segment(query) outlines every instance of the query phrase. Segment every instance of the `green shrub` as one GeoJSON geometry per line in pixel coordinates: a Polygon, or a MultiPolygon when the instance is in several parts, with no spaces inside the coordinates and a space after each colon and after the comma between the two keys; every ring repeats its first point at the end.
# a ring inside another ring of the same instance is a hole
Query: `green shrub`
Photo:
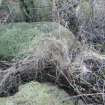
{"type": "Polygon", "coordinates": [[[74,39],[74,37],[72,33],[68,30],[62,26],[56,23],[50,22],[37,22],[35,23],[17,23],[11,24],[13,23],[6,25],[1,25],[0,30],[0,56],[8,56],[6,57],[11,56],[18,58],[22,58],[26,56],[33,50],[38,43],[41,38],[44,38],[48,36],[48,37],[52,37],[52,36],[57,38],[60,39],[60,38],[62,39],[71,40],[69,41],[70,45],[73,43],[74,39]]]}
{"type": "Polygon", "coordinates": [[[6,98],[0,98],[0,105],[74,105],[72,101],[73,100],[68,100],[64,99],[69,97],[64,91],[59,89],[56,87],[51,85],[41,84],[37,82],[31,82],[26,84],[22,86],[21,85],[19,92],[14,95],[14,96],[6,98]]]}

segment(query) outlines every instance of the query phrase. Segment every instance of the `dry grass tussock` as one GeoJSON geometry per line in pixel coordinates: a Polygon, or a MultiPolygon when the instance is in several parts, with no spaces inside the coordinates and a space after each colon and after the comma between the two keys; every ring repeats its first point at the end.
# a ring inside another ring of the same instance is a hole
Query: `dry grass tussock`
{"type": "Polygon", "coordinates": [[[8,69],[0,71],[0,96],[7,96],[12,95],[18,91],[18,88],[21,84],[34,80],[41,82],[50,82],[57,85],[62,88],[70,94],[70,98],[81,98],[85,103],[96,103],[100,104],[104,103],[104,81],[105,77],[104,72],[104,64],[105,56],[100,54],[94,50],[85,46],[86,45],[77,47],[73,48],[73,47],[70,48],[67,42],[68,41],[63,39],[63,40],[55,38],[48,37],[41,40],[37,48],[33,49],[33,53],[32,55],[27,57],[18,63],[14,65],[8,69]]]}

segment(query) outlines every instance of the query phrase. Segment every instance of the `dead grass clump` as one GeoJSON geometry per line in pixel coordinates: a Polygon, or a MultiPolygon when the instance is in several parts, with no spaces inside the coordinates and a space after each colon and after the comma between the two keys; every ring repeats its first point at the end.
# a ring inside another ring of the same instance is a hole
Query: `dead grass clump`
{"type": "Polygon", "coordinates": [[[94,52],[90,49],[83,47],[78,48],[80,49],[75,50],[70,50],[69,45],[67,45],[66,41],[62,42],[62,40],[54,38],[44,38],[46,39],[42,39],[36,49],[33,50],[33,54],[22,61],[16,64],[10,68],[5,70],[6,71],[0,71],[0,77],[2,77],[0,80],[0,96],[8,96],[12,95],[18,91],[18,89],[19,85],[35,80],[41,82],[50,82],[62,88],[69,93],[70,97],[75,98],[82,99],[86,105],[88,103],[93,103],[100,104],[104,103],[104,78],[105,80],[104,71],[104,61],[105,57],[95,52],[94,52]],[[75,51],[75,56],[73,55],[72,57],[72,51],[75,51]],[[76,51],[78,50],[81,52],[76,51]]]}

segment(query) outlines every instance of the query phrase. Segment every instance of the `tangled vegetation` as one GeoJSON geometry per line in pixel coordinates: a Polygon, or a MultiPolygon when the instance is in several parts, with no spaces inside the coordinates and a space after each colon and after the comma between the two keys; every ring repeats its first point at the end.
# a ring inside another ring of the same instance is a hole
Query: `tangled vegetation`
{"type": "Polygon", "coordinates": [[[42,100],[40,103],[37,101],[38,97],[33,98],[35,95],[31,93],[36,93],[34,89],[38,86],[33,87],[31,83],[39,82],[42,86],[43,83],[53,85],[58,86],[58,90],[62,89],[69,94],[64,93],[64,104],[77,105],[81,104],[86,105],[92,104],[93,105],[104,105],[105,101],[105,66],[105,37],[104,39],[105,31],[105,26],[104,22],[105,18],[104,9],[105,1],[103,0],[41,0],[0,0],[0,98],[1,102],[7,99],[7,102],[11,105],[29,105],[27,104],[33,105],[36,103],[39,105],[46,104],[63,105],[62,100],[57,102],[56,98],[52,94],[48,96],[40,93],[44,88],[40,88],[38,91],[42,100]],[[25,101],[18,98],[25,94],[28,94],[28,97],[25,97],[25,101]],[[54,103],[48,99],[48,97],[52,97],[55,101],[54,103]],[[26,93],[19,88],[23,85],[23,90],[26,90],[26,93]],[[28,90],[24,88],[29,86],[28,90]],[[31,92],[27,93],[32,88],[31,92]],[[12,99],[16,97],[14,101],[12,99]],[[44,101],[46,99],[48,103],[44,101]],[[31,96],[33,100],[30,99],[31,96]]]}

